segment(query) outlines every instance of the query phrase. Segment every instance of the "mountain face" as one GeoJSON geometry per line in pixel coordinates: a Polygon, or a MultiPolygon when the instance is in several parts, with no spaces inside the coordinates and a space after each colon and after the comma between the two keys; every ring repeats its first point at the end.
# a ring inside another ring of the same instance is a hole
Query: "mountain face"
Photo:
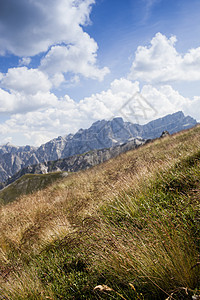
{"type": "Polygon", "coordinates": [[[7,144],[0,147],[0,182],[4,182],[7,178],[11,176],[17,172],[23,167],[27,165],[40,162],[35,158],[35,150],[36,152],[38,148],[29,146],[21,147],[14,146],[10,144],[7,144]]]}
{"type": "Polygon", "coordinates": [[[198,123],[194,119],[188,116],[186,118],[182,112],[175,113],[156,120],[144,125],[134,124],[128,122],[124,122],[122,118],[115,118],[110,121],[103,120],[95,122],[91,127],[85,130],[81,129],[76,133],[61,137],[56,138],[37,148],[29,146],[22,147],[18,147],[7,144],[0,147],[0,182],[3,182],[23,168],[28,166],[50,161],[53,161],[73,156],[78,154],[82,154],[92,150],[108,148],[128,142],[139,137],[143,139],[153,139],[159,137],[165,129],[171,134],[194,126],[198,123]]]}
{"type": "Polygon", "coordinates": [[[84,154],[79,155],[75,155],[67,158],[61,159],[54,161],[50,161],[41,163],[23,168],[13,176],[5,182],[5,186],[10,184],[18,179],[24,175],[29,174],[47,174],[51,172],[75,172],[80,170],[87,169],[93,166],[97,165],[117,156],[120,154],[129,150],[135,149],[142,145],[146,143],[147,140],[143,139],[133,139],[127,143],[109,148],[90,151],[84,154]]]}

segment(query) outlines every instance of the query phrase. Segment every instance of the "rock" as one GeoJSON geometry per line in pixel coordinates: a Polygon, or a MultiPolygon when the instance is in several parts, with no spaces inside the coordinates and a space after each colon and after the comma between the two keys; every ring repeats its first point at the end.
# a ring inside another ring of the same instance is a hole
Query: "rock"
{"type": "Polygon", "coordinates": [[[166,130],[164,131],[163,131],[160,137],[161,138],[163,138],[170,135],[170,133],[166,130]]]}

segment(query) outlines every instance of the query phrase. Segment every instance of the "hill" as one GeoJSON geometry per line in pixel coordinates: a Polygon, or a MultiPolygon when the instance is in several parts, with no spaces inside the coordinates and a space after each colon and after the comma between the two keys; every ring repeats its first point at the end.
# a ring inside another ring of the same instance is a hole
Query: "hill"
{"type": "Polygon", "coordinates": [[[19,197],[23,195],[27,195],[37,191],[38,190],[44,189],[44,188],[67,175],[65,172],[52,172],[54,173],[42,174],[29,174],[23,175],[23,178],[19,177],[16,181],[2,189],[0,192],[0,205],[5,204],[6,204],[13,201],[19,197]]]}
{"type": "Polygon", "coordinates": [[[159,137],[164,129],[172,133],[195,126],[197,122],[189,116],[186,117],[182,112],[176,112],[178,113],[171,114],[148,123],[144,125],[134,124],[128,122],[124,122],[122,118],[115,118],[109,121],[103,120],[95,122],[89,129],[81,129],[76,133],[56,138],[37,148],[36,147],[28,146],[19,147],[9,144],[0,146],[0,182],[4,182],[25,167],[49,161],[53,161],[85,153],[92,150],[108,148],[128,142],[134,138],[153,139],[159,137]]]}
{"type": "Polygon", "coordinates": [[[200,125],[192,129],[160,139],[130,151],[90,169],[69,175],[44,189],[1,207],[0,216],[0,291],[2,299],[141,299],[191,299],[200,295],[200,265],[199,261],[200,249],[199,239],[200,227],[199,211],[200,205],[200,125]]]}

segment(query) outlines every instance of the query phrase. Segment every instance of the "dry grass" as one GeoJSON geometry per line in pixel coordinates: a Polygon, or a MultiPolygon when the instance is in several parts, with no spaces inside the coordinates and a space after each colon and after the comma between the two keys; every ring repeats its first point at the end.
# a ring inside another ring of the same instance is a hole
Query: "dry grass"
{"type": "MultiPolygon", "coordinates": [[[[112,160],[88,170],[72,174],[43,190],[27,196],[22,197],[16,201],[0,208],[0,264],[3,276],[2,285],[4,289],[9,290],[13,286],[13,299],[44,299],[41,283],[37,276],[33,278],[31,269],[24,269],[24,262],[37,255],[44,249],[69,235],[75,235],[85,227],[90,223],[90,237],[87,241],[91,247],[96,241],[100,244],[92,250],[91,261],[104,272],[109,272],[123,281],[123,276],[130,279],[130,283],[134,285],[134,278],[145,276],[144,282],[151,281],[156,285],[163,286],[159,288],[165,290],[175,282],[185,287],[194,286],[189,269],[195,264],[194,260],[197,250],[190,247],[193,243],[183,229],[177,233],[175,225],[170,223],[170,217],[167,226],[171,233],[165,231],[165,217],[161,216],[160,222],[149,215],[149,229],[137,229],[136,218],[140,207],[136,196],[139,190],[144,189],[153,180],[158,172],[164,172],[183,159],[189,157],[200,149],[200,125],[192,129],[145,145],[136,150],[127,152],[112,160]],[[110,217],[110,207],[112,207],[111,212],[120,212],[120,216],[128,216],[132,223],[127,223],[120,227],[110,217]],[[98,209],[103,206],[109,216],[99,221],[101,214],[98,209]],[[96,220],[102,225],[93,230],[97,223],[92,224],[86,220],[96,220]],[[40,298],[34,298],[35,290],[39,291],[40,298]],[[16,275],[16,270],[23,273],[20,277],[16,275]],[[166,287],[162,282],[164,277],[166,281],[166,287]],[[30,290],[33,290],[33,296],[30,296],[30,290]],[[25,297],[27,286],[29,291],[25,297]],[[104,266],[108,266],[109,271],[104,266]]],[[[53,299],[53,293],[49,286],[47,296],[53,299]]]]}

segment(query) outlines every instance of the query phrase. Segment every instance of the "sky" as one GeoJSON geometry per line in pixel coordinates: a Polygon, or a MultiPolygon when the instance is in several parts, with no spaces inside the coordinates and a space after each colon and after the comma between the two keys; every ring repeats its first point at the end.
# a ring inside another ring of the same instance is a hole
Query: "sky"
{"type": "Polygon", "coordinates": [[[109,120],[115,117],[123,117],[124,121],[142,124],[174,112],[181,111],[200,121],[200,0],[36,0],[7,0],[0,3],[0,144],[10,143],[17,145],[29,145],[38,146],[56,137],[74,133],[81,128],[88,128],[93,122],[103,119],[109,120]]]}

